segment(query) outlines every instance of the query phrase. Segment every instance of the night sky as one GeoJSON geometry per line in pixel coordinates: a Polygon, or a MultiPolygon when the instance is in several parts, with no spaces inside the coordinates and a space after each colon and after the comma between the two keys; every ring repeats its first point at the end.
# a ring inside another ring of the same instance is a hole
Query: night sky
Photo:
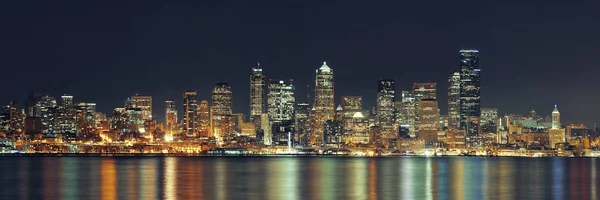
{"type": "Polygon", "coordinates": [[[600,70],[600,15],[598,2],[563,4],[547,0],[540,4],[490,4],[484,1],[388,1],[376,3],[372,1],[241,1],[134,1],[59,2],[5,1],[0,8],[1,25],[0,38],[3,92],[0,98],[2,105],[14,99],[24,102],[30,92],[40,92],[58,97],[65,93],[74,95],[76,101],[97,102],[99,111],[109,112],[116,107],[122,107],[124,99],[137,93],[153,96],[155,118],[161,122],[164,117],[164,99],[175,99],[180,110],[183,91],[197,89],[200,100],[209,98],[216,82],[228,81],[233,89],[234,112],[249,113],[249,76],[251,68],[260,62],[267,76],[273,79],[295,79],[297,100],[304,100],[307,84],[314,84],[315,70],[326,60],[335,73],[336,106],[343,95],[362,95],[367,108],[375,104],[377,78],[395,78],[397,91],[410,89],[414,81],[433,81],[438,83],[438,98],[442,115],[447,111],[447,81],[449,74],[459,68],[458,51],[462,48],[480,49],[480,67],[482,71],[482,107],[497,107],[500,113],[525,113],[533,108],[541,114],[548,115],[557,103],[564,123],[584,123],[590,126],[600,121],[600,96],[597,92],[600,82],[596,77],[600,70]]]}

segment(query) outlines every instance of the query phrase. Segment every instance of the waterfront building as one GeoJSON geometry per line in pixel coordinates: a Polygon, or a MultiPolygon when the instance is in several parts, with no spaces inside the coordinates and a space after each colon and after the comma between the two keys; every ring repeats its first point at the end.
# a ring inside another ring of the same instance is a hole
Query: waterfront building
{"type": "Polygon", "coordinates": [[[325,61],[320,68],[316,70],[315,87],[315,99],[314,103],[315,113],[315,129],[313,137],[311,139],[311,143],[316,144],[322,144],[324,139],[323,134],[323,126],[325,121],[334,119],[334,74],[332,70],[325,61]]]}
{"type": "Polygon", "coordinates": [[[212,131],[213,135],[223,141],[230,140],[234,134],[229,127],[233,125],[229,124],[234,121],[230,120],[226,120],[227,116],[231,116],[232,112],[232,92],[231,88],[228,83],[220,82],[222,83],[217,83],[212,92],[212,106],[210,107],[211,111],[211,121],[212,131]]]}
{"type": "Polygon", "coordinates": [[[197,92],[195,91],[186,91],[183,96],[183,116],[182,125],[184,134],[189,137],[195,137],[197,133],[197,115],[198,109],[197,96],[197,92]]]}
{"type": "Polygon", "coordinates": [[[141,109],[142,113],[142,119],[143,121],[148,120],[152,120],[152,97],[150,96],[141,96],[136,94],[136,95],[131,97],[131,107],[133,108],[137,108],[141,109]]]}
{"type": "Polygon", "coordinates": [[[253,67],[250,77],[250,121],[260,128],[260,118],[261,114],[265,112],[264,106],[265,104],[264,96],[265,96],[264,92],[265,88],[265,78],[263,74],[263,70],[260,66],[260,64],[256,64],[258,65],[254,68],[253,67]]]}
{"type": "Polygon", "coordinates": [[[210,110],[208,101],[204,100],[202,100],[199,105],[198,108],[198,112],[197,114],[198,118],[197,127],[198,135],[201,137],[214,137],[214,136],[211,131],[212,131],[210,121],[210,110]]]}
{"type": "Polygon", "coordinates": [[[437,101],[432,99],[422,99],[419,104],[418,109],[419,123],[418,128],[418,132],[417,136],[425,141],[425,144],[430,143],[437,141],[437,136],[439,131],[441,130],[439,122],[440,116],[437,101]]]}
{"type": "Polygon", "coordinates": [[[479,126],[481,113],[480,106],[480,79],[479,56],[479,50],[468,50],[464,49],[459,51],[460,57],[460,129],[466,130],[467,138],[479,135],[479,126]]]}
{"type": "Polygon", "coordinates": [[[459,127],[460,115],[460,72],[453,72],[448,80],[449,87],[448,88],[448,126],[454,127],[457,128],[459,127]]]}
{"type": "Polygon", "coordinates": [[[558,110],[556,104],[552,113],[552,127],[549,131],[549,138],[550,148],[554,148],[558,147],[556,146],[557,144],[566,142],[565,137],[565,129],[561,127],[560,120],[560,113],[558,110]]]}
{"type": "Polygon", "coordinates": [[[178,127],[178,119],[176,105],[174,100],[166,100],[165,103],[165,128],[164,126],[166,136],[166,140],[172,140],[173,135],[177,133],[178,127]]]}
{"type": "Polygon", "coordinates": [[[395,120],[395,80],[387,79],[379,79],[378,82],[377,105],[376,104],[377,116],[377,123],[380,129],[383,138],[395,138],[397,134],[394,128],[395,120]]]}

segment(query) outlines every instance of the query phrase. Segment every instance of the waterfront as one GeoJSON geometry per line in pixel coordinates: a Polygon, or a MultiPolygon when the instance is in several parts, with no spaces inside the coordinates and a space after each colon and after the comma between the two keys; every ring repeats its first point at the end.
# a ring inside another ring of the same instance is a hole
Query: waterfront
{"type": "Polygon", "coordinates": [[[0,157],[0,171],[2,178],[2,199],[400,199],[597,199],[599,160],[594,158],[517,158],[501,157],[493,158],[471,157],[379,157],[375,158],[363,157],[0,157]]]}

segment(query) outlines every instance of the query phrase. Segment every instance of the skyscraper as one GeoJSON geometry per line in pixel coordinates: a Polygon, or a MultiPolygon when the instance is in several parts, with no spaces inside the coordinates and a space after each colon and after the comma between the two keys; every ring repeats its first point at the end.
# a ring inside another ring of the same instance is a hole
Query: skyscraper
{"type": "Polygon", "coordinates": [[[204,137],[211,137],[213,136],[210,128],[210,114],[208,101],[204,100],[199,104],[198,111],[198,126],[199,136],[204,137]]]}
{"type": "Polygon", "coordinates": [[[416,135],[417,124],[418,118],[417,120],[418,115],[417,108],[417,102],[415,96],[412,91],[402,91],[402,108],[401,110],[402,114],[402,118],[399,123],[401,127],[406,127],[407,130],[408,128],[408,132],[411,137],[415,137],[416,135]]]}
{"type": "Polygon", "coordinates": [[[549,131],[549,138],[550,148],[557,148],[556,144],[563,143],[566,141],[565,130],[565,129],[561,127],[560,120],[560,113],[557,108],[556,104],[552,113],[552,125],[550,130],[549,131]]]}
{"type": "Polygon", "coordinates": [[[183,117],[183,130],[185,134],[189,137],[192,137],[197,135],[197,124],[196,126],[197,118],[197,112],[198,108],[197,99],[197,93],[194,91],[188,91],[184,93],[183,100],[183,112],[184,110],[183,117]]]}
{"type": "Polygon", "coordinates": [[[61,106],[59,110],[58,121],[58,132],[61,134],[76,134],[75,111],[73,101],[73,96],[68,95],[65,95],[61,96],[61,106]]]}
{"type": "Polygon", "coordinates": [[[310,128],[310,123],[309,118],[310,110],[311,108],[309,103],[305,102],[301,102],[297,104],[297,107],[295,111],[295,123],[296,131],[299,143],[303,146],[305,146],[309,144],[310,128]]]}
{"type": "Polygon", "coordinates": [[[456,128],[458,127],[460,119],[460,72],[455,72],[453,73],[452,73],[448,80],[449,87],[448,88],[448,123],[450,127],[456,128]]]}
{"type": "Polygon", "coordinates": [[[250,121],[255,124],[256,127],[260,127],[260,117],[263,112],[264,114],[264,107],[265,103],[264,96],[265,81],[263,73],[259,63],[256,68],[252,68],[252,72],[250,78],[250,121]]]}
{"type": "Polygon", "coordinates": [[[56,120],[57,120],[56,116],[58,111],[57,102],[55,98],[47,95],[41,98],[43,99],[38,103],[39,105],[40,110],[41,114],[41,125],[42,133],[47,134],[54,136],[56,132],[56,120]]]}
{"type": "MultiPolygon", "coordinates": [[[[166,139],[172,139],[172,135],[176,133],[178,120],[177,119],[177,111],[176,107],[175,102],[174,100],[166,100],[165,103],[165,132],[167,136],[166,139]]],[[[184,94],[184,98],[185,100],[185,96],[184,94]]]]}
{"type": "Polygon", "coordinates": [[[479,132],[479,124],[481,111],[480,108],[480,79],[479,56],[479,50],[460,50],[460,116],[460,128],[466,131],[466,137],[478,136],[479,132]]]}
{"type": "Polygon", "coordinates": [[[324,62],[320,68],[316,70],[315,89],[315,101],[314,105],[315,109],[315,130],[314,134],[311,138],[311,143],[316,144],[323,144],[323,126],[325,121],[334,119],[335,112],[334,109],[334,77],[333,70],[324,62]]]}
{"type": "Polygon", "coordinates": [[[224,140],[228,140],[228,139],[233,133],[226,132],[230,129],[231,124],[225,124],[233,122],[232,120],[226,120],[226,118],[231,117],[232,111],[232,92],[231,88],[228,83],[220,82],[222,83],[217,83],[212,93],[211,119],[212,121],[211,123],[213,131],[212,131],[215,136],[220,138],[224,140]]]}
{"type": "Polygon", "coordinates": [[[133,108],[137,108],[141,109],[142,113],[142,119],[143,121],[148,120],[152,120],[152,97],[150,96],[140,96],[136,94],[136,95],[131,97],[131,107],[133,108]]]}
{"type": "Polygon", "coordinates": [[[279,121],[292,120],[294,115],[295,100],[294,91],[295,89],[292,80],[286,81],[281,80],[279,81],[270,81],[269,85],[268,100],[268,106],[269,120],[273,122],[274,121],[279,121]]]}
{"type": "Polygon", "coordinates": [[[268,107],[269,121],[272,126],[272,136],[274,144],[286,145],[290,142],[294,142],[288,140],[288,134],[291,134],[293,140],[295,129],[295,122],[293,121],[294,115],[295,100],[294,91],[295,89],[292,80],[286,81],[272,81],[269,82],[268,103],[268,107]]]}
{"type": "Polygon", "coordinates": [[[440,125],[439,120],[440,116],[437,101],[432,99],[422,99],[418,106],[419,119],[418,132],[418,137],[422,139],[427,143],[433,142],[437,140],[437,134],[440,130],[440,125]]]}
{"type": "Polygon", "coordinates": [[[384,138],[395,137],[394,125],[395,119],[395,81],[390,79],[380,79],[378,82],[377,105],[376,107],[377,111],[377,120],[382,134],[384,138]]]}

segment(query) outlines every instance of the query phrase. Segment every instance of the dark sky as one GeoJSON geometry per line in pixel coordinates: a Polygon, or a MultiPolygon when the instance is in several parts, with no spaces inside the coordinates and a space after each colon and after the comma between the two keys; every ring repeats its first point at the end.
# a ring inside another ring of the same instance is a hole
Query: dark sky
{"type": "Polygon", "coordinates": [[[342,95],[362,95],[367,106],[375,105],[377,78],[394,78],[397,90],[409,90],[413,81],[437,81],[441,112],[446,114],[447,80],[450,73],[459,68],[458,50],[462,48],[476,48],[480,50],[480,66],[482,70],[482,107],[497,107],[501,113],[525,113],[532,108],[543,114],[549,114],[557,103],[564,123],[585,123],[589,125],[600,120],[598,67],[600,60],[600,3],[572,1],[568,4],[561,4],[557,1],[545,1],[541,4],[491,4],[486,1],[270,1],[92,1],[49,2],[7,1],[0,6],[1,29],[0,38],[3,91],[0,102],[15,100],[24,101],[29,92],[40,92],[58,96],[64,93],[73,94],[76,101],[97,102],[99,111],[106,112],[123,105],[123,99],[136,93],[150,95],[154,97],[154,115],[162,122],[165,99],[172,98],[180,104],[184,90],[197,90],[201,99],[210,99],[212,87],[218,82],[226,81],[231,84],[234,95],[234,112],[248,112],[249,75],[251,67],[260,62],[268,77],[275,79],[294,78],[299,100],[306,94],[305,85],[314,82],[315,71],[325,60],[335,72],[336,105],[342,95]]]}

